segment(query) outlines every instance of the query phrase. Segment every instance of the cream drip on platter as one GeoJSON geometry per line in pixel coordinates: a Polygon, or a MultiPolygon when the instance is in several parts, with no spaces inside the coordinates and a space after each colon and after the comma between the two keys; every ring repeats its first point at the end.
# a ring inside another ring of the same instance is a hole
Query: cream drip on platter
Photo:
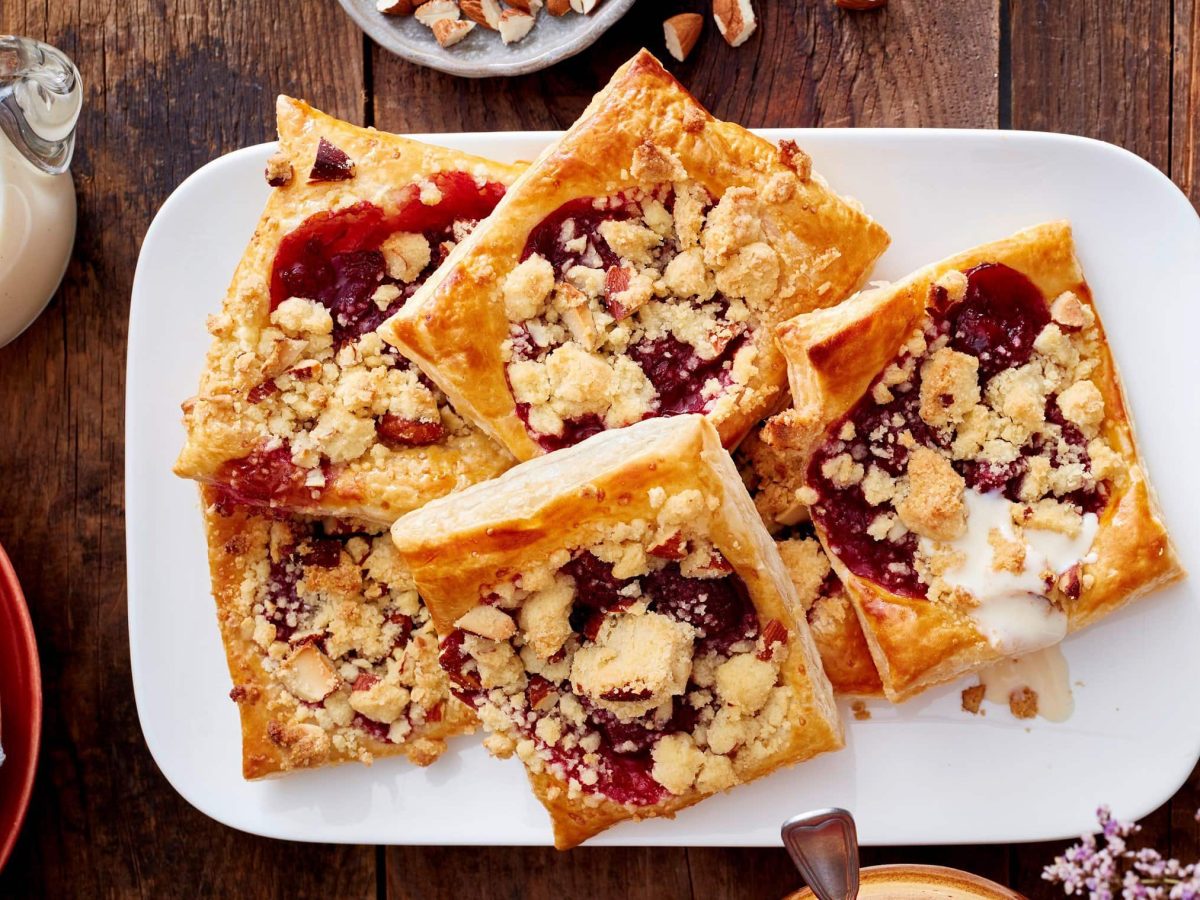
{"type": "Polygon", "coordinates": [[[1018,658],[1005,659],[980,672],[980,680],[985,688],[984,698],[990,702],[1008,706],[1012,694],[1024,688],[1032,690],[1037,696],[1037,712],[1039,716],[1053,722],[1065,722],[1074,710],[1074,700],[1070,685],[1068,666],[1060,646],[1056,644],[1018,658]]]}
{"type": "Polygon", "coordinates": [[[1012,523],[1011,502],[999,492],[982,493],[970,488],[963,493],[967,512],[965,533],[957,539],[939,544],[922,537],[921,552],[931,556],[943,548],[957,554],[960,561],[941,575],[946,584],[968,591],[977,603],[968,613],[989,644],[1005,653],[1020,656],[1058,643],[1067,635],[1068,617],[1045,596],[1044,571],[1060,574],[1085,559],[1099,529],[1096,514],[1084,513],[1079,531],[1073,536],[1043,529],[1025,528],[1019,536],[1012,523]],[[993,564],[994,551],[988,537],[994,529],[1006,541],[1024,545],[1024,560],[1020,571],[997,570],[993,564]]]}

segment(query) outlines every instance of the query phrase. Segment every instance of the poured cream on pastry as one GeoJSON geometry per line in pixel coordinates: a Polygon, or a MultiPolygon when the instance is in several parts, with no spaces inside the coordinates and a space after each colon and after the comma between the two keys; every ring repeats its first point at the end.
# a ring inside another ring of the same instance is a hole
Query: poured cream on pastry
{"type": "MultiPolygon", "coordinates": [[[[970,592],[978,604],[969,612],[979,630],[992,645],[1007,652],[1023,654],[1057,643],[1066,635],[1067,616],[1046,599],[1042,573],[1049,571],[1059,574],[1082,560],[1090,548],[1098,528],[1098,519],[1092,512],[1083,515],[1079,533],[1074,537],[1041,529],[1026,529],[1019,538],[1012,525],[1010,502],[999,492],[982,493],[968,488],[963,494],[967,510],[967,529],[961,537],[943,545],[963,556],[963,561],[942,575],[947,583],[970,592]],[[1025,550],[1024,566],[1019,572],[999,571],[993,566],[994,552],[988,537],[994,529],[1007,541],[1024,543],[1025,550]]],[[[921,546],[923,553],[933,555],[936,551],[932,541],[922,537],[921,546]]]]}
{"type": "Polygon", "coordinates": [[[981,683],[985,686],[985,699],[991,702],[1007,705],[1013,692],[1026,687],[1037,693],[1037,711],[1039,716],[1053,722],[1066,721],[1074,710],[1074,701],[1070,686],[1068,666],[1060,647],[1056,644],[1018,658],[1004,660],[980,672],[981,683]]]}

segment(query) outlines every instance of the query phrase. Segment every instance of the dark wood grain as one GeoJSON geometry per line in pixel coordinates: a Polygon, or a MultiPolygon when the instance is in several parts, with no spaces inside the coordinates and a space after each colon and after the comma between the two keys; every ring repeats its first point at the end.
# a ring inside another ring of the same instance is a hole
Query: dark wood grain
{"type": "Polygon", "coordinates": [[[736,49],[726,45],[709,19],[696,50],[682,65],[668,58],[662,45],[662,18],[674,12],[707,10],[702,2],[639,3],[591,51],[558,67],[521,78],[464,81],[411,65],[375,47],[372,57],[374,113],[376,126],[398,131],[454,131],[508,129],[554,129],[568,127],[615,68],[643,45],[656,54],[715,115],[758,127],[883,125],[967,127],[993,127],[998,123],[996,80],[999,62],[999,21],[997,0],[953,5],[896,3],[878,12],[850,12],[823,2],[759,4],[760,26],[747,43],[736,49]]]}
{"type": "Polygon", "coordinates": [[[1185,191],[1196,205],[1200,206],[1200,3],[1195,0],[1175,0],[1173,38],[1173,67],[1171,165],[1171,174],[1176,183],[1185,191]]]}
{"type": "MultiPolygon", "coordinates": [[[[683,897],[779,897],[798,882],[783,850],[585,848],[566,855],[543,849],[372,848],[290,844],[240,835],[203,817],[178,797],[158,772],[142,740],[130,689],[124,594],[123,467],[124,350],[130,285],[140,238],[160,202],[192,169],[222,152],[270,137],[273,94],[290,91],[341,117],[406,132],[565,128],[615,68],[643,44],[662,57],[661,18],[679,11],[707,11],[707,0],[643,1],[589,51],[547,71],[517,79],[465,81],[408,65],[367,42],[331,0],[125,0],[0,0],[0,28],[55,42],[80,62],[89,98],[75,167],[80,203],[79,239],[65,284],[46,314],[0,357],[0,534],[25,584],[41,648],[47,701],[43,756],[31,815],[13,858],[0,877],[0,896],[326,896],[418,898],[683,897]]],[[[761,29],[741,49],[727,47],[710,21],[690,60],[667,65],[715,114],[754,126],[1012,126],[1087,134],[1127,146],[1164,170],[1200,202],[1200,0],[1127,0],[1068,4],[1050,0],[973,0],[948,4],[893,0],[885,11],[852,14],[826,0],[760,0],[761,29]]],[[[1065,841],[1015,847],[870,848],[866,863],[909,861],[958,866],[1016,886],[1033,898],[1055,896],[1039,875],[1065,841]]],[[[1200,771],[1171,802],[1146,820],[1144,837],[1190,860],[1200,856],[1200,771]]]]}
{"type": "Polygon", "coordinates": [[[215,823],[190,807],[163,780],[142,739],[131,692],[126,622],[123,511],[123,395],[128,298],[140,237],[167,193],[196,167],[222,152],[264,139],[272,132],[271,96],[284,89],[305,93],[346,117],[361,115],[361,36],[330,3],[298,4],[271,29],[263,29],[265,3],[140,3],[34,3],[0,2],[0,32],[24,33],[50,41],[71,54],[82,70],[87,95],[75,163],[80,217],[76,253],[60,293],[40,321],[0,355],[0,442],[3,446],[0,535],[24,584],[39,641],[45,692],[45,727],[38,781],[24,834],[0,880],[0,896],[324,896],[332,884],[347,896],[375,896],[375,854],[371,848],[307,848],[247,837],[215,823]],[[330,52],[326,59],[305,50],[310,35],[321,34],[330,52]],[[287,873],[287,879],[259,878],[259,873],[287,873]]]}
{"type": "Polygon", "coordinates": [[[584,847],[566,854],[547,848],[489,848],[390,848],[387,858],[388,897],[392,900],[522,900],[526,898],[588,898],[592,900],[654,900],[690,896],[692,888],[688,880],[685,850],[676,848],[650,848],[628,849],[584,847]]]}
{"type": "Polygon", "coordinates": [[[1050,0],[1017,0],[1011,3],[1011,121],[1014,128],[1065,132],[1098,138],[1126,147],[1166,171],[1169,164],[1172,65],[1171,54],[1172,0],[1124,0],[1120,2],[1066,4],[1050,0]]]}

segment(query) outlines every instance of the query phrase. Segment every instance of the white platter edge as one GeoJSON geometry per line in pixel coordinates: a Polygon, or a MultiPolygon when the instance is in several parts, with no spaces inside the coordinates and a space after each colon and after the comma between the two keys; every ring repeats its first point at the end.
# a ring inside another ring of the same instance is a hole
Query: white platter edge
{"type": "MultiPolygon", "coordinates": [[[[126,461],[127,545],[129,568],[129,621],[134,686],[141,723],[152,754],[175,789],[199,810],[233,827],[253,833],[289,839],[363,843],[450,844],[549,844],[549,831],[544,822],[528,822],[529,808],[522,809],[509,829],[479,833],[448,830],[442,826],[422,831],[407,821],[390,830],[335,821],[315,809],[303,810],[284,802],[263,803],[264,791],[273,792],[276,800],[290,792],[303,793],[316,777],[340,781],[346,769],[297,775],[271,784],[247,784],[237,779],[232,798],[206,792],[194,768],[182,768],[169,731],[180,722],[162,718],[162,703],[152,706],[152,682],[165,673],[151,665],[144,620],[155,591],[145,559],[158,542],[153,522],[135,518],[150,507],[155,484],[162,486],[160,471],[143,481],[137,475],[150,473],[161,459],[148,452],[152,434],[162,428],[161,421],[148,421],[153,390],[144,387],[143,371],[151,371],[153,341],[146,309],[152,301],[142,288],[152,265],[142,256],[135,277],[129,335],[130,351],[127,375],[126,461]]],[[[1073,803],[1059,802],[1060,809],[1037,809],[1026,803],[1017,808],[976,809],[977,815],[964,819],[960,811],[948,810],[945,816],[918,814],[910,803],[896,808],[894,816],[878,821],[875,811],[860,814],[860,834],[865,844],[973,843],[1050,840],[1092,829],[1091,809],[1099,802],[1112,801],[1119,815],[1137,818],[1154,809],[1184,783],[1200,751],[1200,729],[1170,714],[1196,708],[1200,670],[1194,662],[1181,660],[1168,683],[1160,680],[1159,701],[1169,700],[1158,723],[1162,731],[1109,739],[1125,746],[1125,766],[1110,769],[1109,794],[1073,803]],[[1147,774],[1139,748],[1170,738],[1171,752],[1156,751],[1150,780],[1127,787],[1147,774]],[[1170,687],[1179,692],[1169,699],[1160,695],[1170,687]]],[[[1175,284],[1199,284],[1196,257],[1200,251],[1200,225],[1188,201],[1168,179],[1143,160],[1117,147],[1079,137],[1013,132],[983,132],[936,130],[772,129],[759,132],[771,138],[794,136],[812,151],[818,169],[827,174],[839,168],[831,148],[852,152],[872,143],[879,149],[895,142],[923,148],[954,145],[969,153],[1006,146],[1019,150],[1033,143],[1045,153],[1076,153],[1082,158],[1106,158],[1108,164],[1129,173],[1125,183],[1136,182],[1141,192],[1131,200],[1159,211],[1158,220],[1174,228],[1175,243],[1192,249],[1191,261],[1163,251],[1157,261],[1177,269],[1175,284]]],[[[757,820],[745,828],[695,827],[699,814],[712,810],[704,819],[742,818],[746,807],[756,816],[759,802],[772,800],[771,789],[779,780],[797,772],[821,778],[853,749],[712,799],[672,823],[659,822],[620,827],[594,840],[593,844],[628,845],[756,846],[777,844],[778,821],[757,820]]],[[[1119,615],[1067,644],[1067,654],[1075,666],[1072,650],[1087,641],[1125,649],[1136,635],[1132,622],[1160,629],[1169,640],[1173,632],[1197,636],[1196,595],[1191,586],[1184,586],[1119,615]],[[1189,628],[1182,630],[1168,612],[1182,614],[1189,628]],[[1122,629],[1131,640],[1113,639],[1122,629]]],[[[1173,360],[1167,350],[1151,359],[1150,374],[1130,367],[1128,339],[1116,334],[1096,270],[1103,267],[1103,257],[1091,258],[1082,232],[1095,223],[1075,219],[1081,256],[1109,329],[1136,415],[1150,403],[1136,396],[1147,392],[1146,382],[1195,385],[1200,368],[1194,360],[1173,360]],[[1187,375],[1191,380],[1162,379],[1163,372],[1187,375]]],[[[1149,445],[1143,444],[1183,557],[1195,569],[1197,530],[1190,514],[1200,502],[1200,492],[1173,467],[1158,429],[1149,445]]],[[[880,204],[863,200],[898,239],[877,272],[891,278],[912,267],[983,240],[994,238],[1039,219],[1027,216],[1012,224],[1012,212],[992,209],[992,222],[956,222],[955,234],[938,235],[945,249],[898,263],[904,249],[901,239],[919,230],[914,223],[907,232],[899,232],[895,217],[880,216],[880,204]]],[[[214,176],[226,177],[253,159],[257,168],[273,145],[259,145],[221,157],[194,173],[169,197],[147,233],[144,245],[154,248],[174,209],[202,182],[214,176]]],[[[556,132],[533,133],[472,133],[415,137],[503,158],[511,153],[530,156],[556,132]]],[[[206,584],[187,586],[186,594],[200,593],[209,622],[208,635],[197,635],[197,642],[219,651],[206,584]]],[[[851,747],[887,721],[889,710],[877,705],[873,722],[849,724],[851,747]]],[[[916,703],[927,708],[952,706],[954,689],[945,689],[916,703]]],[[[523,781],[512,764],[493,763],[498,781],[523,781]]],[[[1171,438],[1186,445],[1196,442],[1195,416],[1183,416],[1193,420],[1171,438]]],[[[996,711],[994,721],[977,724],[978,729],[1011,731],[996,711]]],[[[829,179],[841,191],[857,181],[838,172],[829,179]]],[[[930,737],[944,724],[938,714],[921,726],[930,737]]],[[[935,779],[923,800],[934,805],[940,801],[935,779]]],[[[1115,203],[1126,204],[1132,199],[1120,197],[1121,181],[1111,183],[1115,203]]],[[[898,203],[906,210],[922,199],[920,191],[898,203]]],[[[1122,214],[1113,218],[1132,229],[1142,223],[1122,214]]],[[[1053,734],[1052,726],[1037,724],[1031,729],[1038,735],[1053,734]]],[[[236,751],[212,762],[215,767],[237,758],[236,751]]],[[[182,439],[182,430],[176,426],[170,438],[177,445],[182,439]]],[[[1147,239],[1134,232],[1130,237],[1148,250],[1147,239]]],[[[224,717],[236,719],[232,704],[226,701],[224,717]]],[[[236,239],[239,248],[253,227],[256,210],[245,235],[236,239]]],[[[209,310],[217,307],[223,289],[209,301],[209,310]]],[[[198,516],[193,509],[193,534],[199,535],[198,516]]],[[[387,770],[392,761],[376,764],[377,774],[387,770]]],[[[1080,690],[1081,702],[1090,695],[1090,684],[1080,690]]],[[[199,367],[199,358],[187,362],[195,375],[199,367]]],[[[469,823],[471,809],[458,809],[469,823]]],[[[1074,770],[1088,761],[1072,760],[1074,770]]],[[[219,279],[227,282],[231,267],[219,279]]],[[[1149,292],[1156,303],[1162,294],[1149,292]]],[[[1146,423],[1139,432],[1145,442],[1146,423]]],[[[863,199],[863,191],[849,191],[863,199]]],[[[916,710],[912,703],[901,711],[916,710]]],[[[1193,312],[1190,324],[1199,324],[1193,312]]],[[[222,700],[220,687],[213,693],[222,700]]],[[[461,750],[451,758],[470,753],[461,750]]]]}

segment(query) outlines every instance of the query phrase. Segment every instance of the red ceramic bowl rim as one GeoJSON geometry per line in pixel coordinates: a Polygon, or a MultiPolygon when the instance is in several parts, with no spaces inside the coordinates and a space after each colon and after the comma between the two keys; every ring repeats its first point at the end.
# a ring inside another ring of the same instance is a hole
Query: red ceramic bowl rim
{"type": "MultiPolygon", "coordinates": [[[[17,576],[4,549],[0,545],[0,602],[12,608],[7,617],[18,625],[10,639],[17,648],[21,657],[31,670],[30,690],[27,698],[30,734],[29,747],[20,749],[23,754],[28,749],[27,767],[18,784],[18,795],[15,818],[0,835],[0,869],[4,866],[15,844],[29,804],[36,772],[40,741],[42,710],[42,694],[38,654],[31,621],[17,576]]],[[[16,761],[10,753],[9,760],[16,761]]]]}

